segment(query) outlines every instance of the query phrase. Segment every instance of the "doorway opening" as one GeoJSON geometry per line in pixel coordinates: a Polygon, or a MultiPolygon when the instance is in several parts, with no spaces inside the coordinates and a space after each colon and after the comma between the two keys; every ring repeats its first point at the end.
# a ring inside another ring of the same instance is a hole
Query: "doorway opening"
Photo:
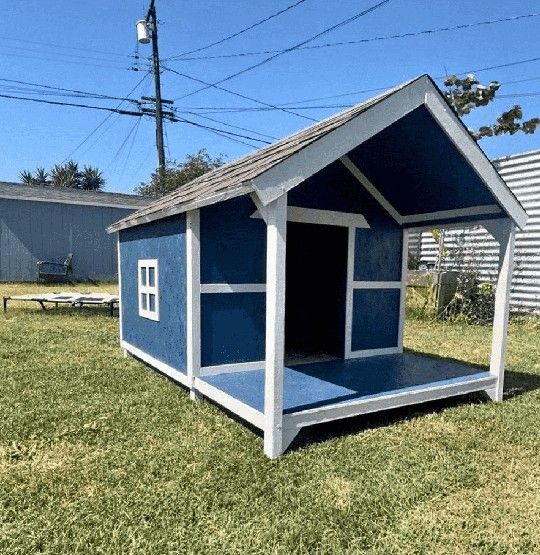
{"type": "Polygon", "coordinates": [[[285,332],[285,359],[288,364],[342,358],[344,354],[348,237],[348,228],[344,227],[288,222],[287,227],[285,332]]]}

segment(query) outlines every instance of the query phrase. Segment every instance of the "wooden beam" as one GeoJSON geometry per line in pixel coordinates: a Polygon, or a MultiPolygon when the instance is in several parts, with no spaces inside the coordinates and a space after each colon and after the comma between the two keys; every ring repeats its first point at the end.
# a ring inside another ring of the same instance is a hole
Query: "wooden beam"
{"type": "Polygon", "coordinates": [[[485,226],[488,231],[499,243],[499,269],[495,297],[495,310],[493,322],[491,357],[490,361],[490,373],[497,378],[495,387],[486,391],[492,400],[500,402],[503,398],[504,377],[507,340],[511,283],[514,264],[515,233],[516,229],[514,222],[508,219],[491,222],[485,226]]]}
{"type": "Polygon", "coordinates": [[[187,373],[190,390],[190,397],[193,401],[199,397],[194,385],[194,380],[200,375],[201,361],[201,339],[200,306],[201,289],[200,278],[200,210],[193,210],[186,213],[186,242],[187,294],[187,321],[186,325],[187,333],[186,349],[187,353],[187,373]]]}
{"type": "Polygon", "coordinates": [[[266,214],[267,228],[267,264],[266,321],[266,350],[265,373],[264,408],[264,452],[270,458],[275,458],[283,453],[283,394],[284,348],[285,299],[285,267],[286,245],[287,211],[287,195],[285,194],[267,206],[266,214]]]}

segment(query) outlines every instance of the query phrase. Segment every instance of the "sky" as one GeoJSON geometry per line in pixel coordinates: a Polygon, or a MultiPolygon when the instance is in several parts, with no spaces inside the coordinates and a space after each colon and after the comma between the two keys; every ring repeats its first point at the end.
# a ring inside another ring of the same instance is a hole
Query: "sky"
{"type": "MultiPolygon", "coordinates": [[[[297,115],[280,110],[252,110],[263,105],[213,88],[182,98],[200,88],[197,79],[213,83],[267,58],[269,54],[215,58],[211,56],[289,48],[377,3],[381,0],[304,0],[280,15],[232,39],[180,59],[169,59],[222,39],[293,4],[299,0],[156,0],[159,24],[162,96],[173,101],[178,116],[191,122],[166,122],[166,156],[180,162],[186,155],[205,147],[212,156],[223,154],[229,162],[258,147],[310,125],[311,119],[322,119],[419,74],[429,73],[442,88],[442,77],[505,64],[507,66],[475,72],[481,82],[501,81],[500,99],[464,119],[469,128],[492,122],[503,111],[520,103],[527,118],[540,116],[540,16],[431,34],[287,52],[268,62],[219,85],[272,106],[287,104],[297,115]],[[200,125],[229,131],[244,137],[219,135],[200,125]]],[[[150,45],[137,45],[135,23],[146,14],[148,0],[69,2],[65,0],[22,0],[4,5],[0,45],[0,94],[116,108],[121,98],[153,95],[153,80],[148,73],[150,45]],[[59,96],[59,90],[42,86],[84,91],[115,98],[80,98],[59,96]]],[[[130,192],[148,178],[157,165],[154,120],[104,111],[32,102],[0,97],[0,181],[18,181],[20,172],[41,166],[48,168],[71,157],[82,165],[95,165],[104,171],[107,191],[130,192]]],[[[492,0],[488,2],[465,0],[390,0],[376,10],[309,43],[313,45],[366,39],[539,13],[540,2],[531,0],[492,0]]],[[[481,148],[492,158],[540,148],[540,131],[534,135],[516,134],[481,140],[481,148]]],[[[136,105],[125,101],[120,108],[136,111],[136,105]]]]}

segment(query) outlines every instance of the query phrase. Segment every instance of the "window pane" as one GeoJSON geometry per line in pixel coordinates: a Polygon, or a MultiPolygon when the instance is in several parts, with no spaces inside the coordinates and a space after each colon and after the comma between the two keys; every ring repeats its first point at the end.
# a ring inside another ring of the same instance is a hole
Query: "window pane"
{"type": "Polygon", "coordinates": [[[147,310],[147,294],[145,293],[141,293],[141,307],[143,310],[147,310]]]}
{"type": "Polygon", "coordinates": [[[154,287],[155,285],[155,268],[153,267],[149,267],[148,270],[148,284],[150,287],[154,287]]]}
{"type": "Polygon", "coordinates": [[[141,267],[140,270],[140,283],[142,286],[146,286],[147,281],[146,280],[146,267],[141,267]]]}
{"type": "Polygon", "coordinates": [[[151,312],[155,312],[156,311],[155,300],[156,295],[154,294],[149,294],[149,309],[151,312]]]}

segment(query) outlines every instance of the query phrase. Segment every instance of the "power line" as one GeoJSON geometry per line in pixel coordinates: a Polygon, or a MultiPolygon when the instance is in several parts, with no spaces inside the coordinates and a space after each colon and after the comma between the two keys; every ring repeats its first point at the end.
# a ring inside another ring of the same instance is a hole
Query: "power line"
{"type": "MultiPolygon", "coordinates": [[[[404,33],[400,34],[386,35],[361,39],[352,40],[313,45],[307,45],[296,48],[295,50],[310,50],[341,46],[346,46],[381,41],[406,38],[434,34],[442,32],[448,32],[489,25],[505,22],[511,22],[530,18],[539,17],[540,13],[529,14],[462,24],[457,25],[404,33]]],[[[272,50],[267,50],[210,55],[191,57],[184,57],[188,54],[171,57],[166,60],[186,61],[208,59],[216,59],[242,57],[271,54],[284,53],[288,51],[287,49],[274,49],[272,50]]]]}
{"type": "Polygon", "coordinates": [[[37,103],[43,103],[53,105],[67,106],[106,111],[113,112],[125,115],[137,116],[139,117],[145,114],[138,112],[125,110],[121,110],[114,108],[81,104],[56,101],[49,100],[15,96],[11,95],[0,94],[0,98],[14,99],[17,100],[29,101],[37,103]]]}
{"type": "Polygon", "coordinates": [[[271,144],[270,142],[265,140],[229,131],[198,123],[187,119],[183,117],[178,119],[178,121],[201,128],[225,134],[229,136],[236,137],[244,139],[258,142],[266,144],[271,144]]]}
{"type": "Polygon", "coordinates": [[[298,1],[266,17],[236,32],[216,41],[193,50],[188,51],[178,55],[167,58],[163,61],[171,60],[206,50],[212,47],[223,43],[237,37],[246,32],[253,29],[290,10],[307,1],[308,0],[298,0],[298,1]]]}
{"type": "Polygon", "coordinates": [[[278,140],[277,137],[261,133],[252,129],[247,128],[235,125],[210,117],[206,115],[199,114],[195,112],[184,111],[181,113],[186,113],[209,121],[213,121],[214,123],[218,123],[229,127],[241,130],[274,140],[278,140]]]}
{"type": "Polygon", "coordinates": [[[381,0],[376,4],[346,19],[341,21],[334,25],[290,47],[272,55],[257,63],[231,74],[224,78],[211,84],[179,97],[179,99],[183,99],[208,89],[213,86],[215,86],[260,67],[281,56],[297,49],[312,41],[352,22],[378,9],[384,5],[390,2],[390,0],[381,0]]]}
{"type": "Polygon", "coordinates": [[[312,118],[278,106],[261,101],[257,99],[218,85],[210,83],[175,70],[171,68],[163,67],[164,69],[189,80],[209,86],[206,88],[214,88],[244,99],[249,100],[258,104],[282,111],[310,121],[318,121],[312,118]]]}
{"type": "MultiPolygon", "coordinates": [[[[68,159],[84,145],[113,115],[113,112],[111,112],[70,152],[62,162],[63,163],[68,159]]],[[[150,73],[145,74],[127,94],[125,99],[121,99],[121,101],[116,107],[118,110],[123,103],[123,102],[129,100],[129,96],[142,84],[149,74],[150,73]]]]}

